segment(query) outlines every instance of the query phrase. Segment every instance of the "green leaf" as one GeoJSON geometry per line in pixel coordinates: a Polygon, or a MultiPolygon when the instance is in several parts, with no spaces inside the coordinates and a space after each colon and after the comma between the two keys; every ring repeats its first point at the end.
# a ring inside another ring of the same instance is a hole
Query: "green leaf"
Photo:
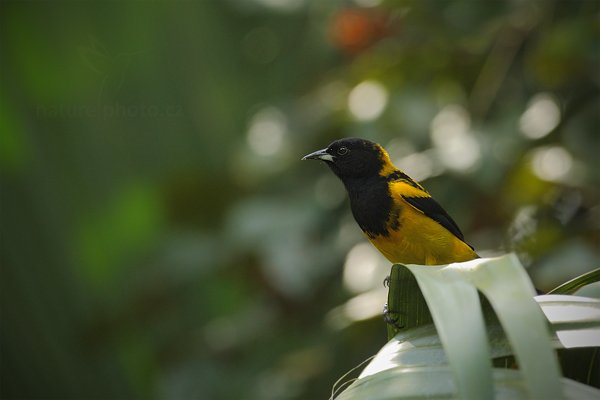
{"type": "MultiPolygon", "coordinates": [[[[404,330],[387,343],[361,373],[358,380],[336,399],[434,398],[465,398],[458,395],[447,356],[439,336],[433,323],[420,327],[404,330]]],[[[556,348],[566,348],[588,346],[600,346],[600,300],[572,296],[545,295],[535,297],[550,322],[550,327],[555,337],[552,345],[556,348]],[[577,342],[578,334],[587,338],[586,342],[577,342]]],[[[504,372],[500,369],[492,369],[494,397],[498,398],[517,399],[527,399],[536,398],[528,394],[523,375],[517,371],[504,372]]],[[[512,355],[512,348],[500,324],[496,321],[488,325],[487,331],[491,355],[493,359],[512,355]]],[[[561,377],[559,381],[566,399],[595,399],[600,395],[600,391],[561,377]]]]}
{"type": "Polygon", "coordinates": [[[560,368],[547,331],[546,319],[534,299],[535,290],[527,274],[514,254],[510,254],[505,256],[491,259],[480,259],[465,263],[450,265],[452,269],[456,269],[485,295],[494,309],[510,342],[520,369],[525,379],[525,383],[532,398],[560,398],[561,389],[559,384],[560,368]]]}
{"type": "Polygon", "coordinates": [[[567,282],[562,284],[549,292],[547,294],[572,294],[581,288],[589,284],[594,283],[600,281],[600,268],[596,269],[581,275],[567,282]]]}
{"type": "Polygon", "coordinates": [[[599,391],[561,377],[554,348],[600,346],[600,301],[576,296],[534,296],[534,287],[514,254],[497,258],[483,259],[437,267],[395,265],[392,270],[388,302],[392,316],[398,316],[401,323],[411,325],[411,329],[401,329],[365,368],[357,380],[340,395],[339,399],[358,398],[379,399],[417,397],[438,398],[521,398],[526,399],[549,398],[588,398],[599,395],[599,391]],[[492,368],[491,359],[515,355],[520,371],[503,372],[492,368]],[[403,305],[399,300],[408,294],[394,293],[400,287],[413,294],[411,301],[403,305]],[[482,308],[477,295],[478,290],[485,296],[482,308]],[[424,295],[414,295],[417,282],[424,295]],[[419,323],[432,318],[436,325],[419,323]]]}
{"type": "MultiPolygon", "coordinates": [[[[426,368],[403,367],[396,367],[358,380],[338,396],[335,400],[366,399],[372,400],[413,399],[465,399],[460,395],[458,395],[454,384],[452,368],[448,366],[431,366],[426,368]]],[[[535,399],[528,394],[527,387],[523,384],[523,377],[520,371],[516,370],[494,368],[493,375],[494,386],[492,398],[510,400],[535,399]]],[[[559,382],[564,398],[575,400],[597,400],[600,392],[596,389],[566,378],[561,378],[559,382]]],[[[551,399],[556,399],[560,395],[554,395],[551,399]]]]}
{"type": "Polygon", "coordinates": [[[546,331],[546,320],[532,297],[536,291],[515,255],[507,255],[499,258],[479,259],[437,267],[429,267],[413,265],[405,266],[415,275],[446,349],[455,374],[459,391],[464,398],[479,398],[489,396],[491,384],[491,367],[489,353],[485,338],[484,320],[476,294],[479,289],[488,299],[509,337],[529,389],[533,396],[539,398],[548,398],[561,392],[557,382],[560,375],[556,356],[552,350],[550,338],[546,331]]]}
{"type": "Polygon", "coordinates": [[[451,364],[458,367],[452,369],[459,392],[464,399],[493,398],[491,367],[491,359],[486,337],[485,325],[476,287],[464,280],[454,269],[441,267],[433,268],[418,266],[407,266],[414,274],[422,291],[451,364]],[[474,347],[478,351],[472,351],[474,347]]]}
{"type": "Polygon", "coordinates": [[[555,339],[558,343],[557,347],[567,348],[590,347],[600,347],[600,300],[578,296],[562,295],[545,295],[535,297],[549,322],[556,337],[555,339]]]}
{"type": "MultiPolygon", "coordinates": [[[[554,339],[551,345],[555,348],[600,347],[600,300],[566,295],[543,295],[535,298],[548,320],[554,339]],[[577,337],[586,339],[578,342],[577,337]]],[[[420,327],[404,330],[398,334],[387,343],[361,373],[359,379],[399,366],[406,367],[420,367],[444,365],[448,364],[448,360],[437,331],[433,324],[429,324],[420,327]]],[[[487,325],[487,335],[492,359],[511,355],[512,351],[510,343],[506,337],[501,325],[497,321],[487,325]]]]}
{"type": "Polygon", "coordinates": [[[426,302],[414,276],[411,271],[403,266],[398,264],[393,266],[389,278],[388,307],[388,316],[397,321],[395,327],[391,324],[387,324],[388,334],[388,340],[392,339],[399,331],[398,327],[405,329],[416,327],[429,324],[433,321],[426,302]]]}

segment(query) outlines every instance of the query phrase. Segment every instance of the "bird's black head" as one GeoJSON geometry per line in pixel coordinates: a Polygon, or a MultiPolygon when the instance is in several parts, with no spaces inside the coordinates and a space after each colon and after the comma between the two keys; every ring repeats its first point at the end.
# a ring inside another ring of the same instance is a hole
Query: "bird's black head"
{"type": "Polygon", "coordinates": [[[346,184],[350,181],[358,179],[367,179],[372,177],[383,176],[382,172],[393,167],[386,151],[378,144],[365,139],[355,138],[345,138],[333,142],[327,148],[313,152],[302,158],[303,160],[308,159],[315,159],[324,161],[337,176],[346,184]]]}

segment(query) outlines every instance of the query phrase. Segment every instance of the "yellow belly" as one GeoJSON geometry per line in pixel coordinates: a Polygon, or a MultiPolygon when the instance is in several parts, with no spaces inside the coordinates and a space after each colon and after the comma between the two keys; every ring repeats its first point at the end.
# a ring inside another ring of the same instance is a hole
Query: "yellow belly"
{"type": "Polygon", "coordinates": [[[375,247],[390,261],[394,263],[429,265],[438,265],[466,261],[478,258],[477,254],[466,244],[438,223],[408,205],[403,208],[399,216],[399,228],[389,232],[388,236],[379,235],[368,238],[375,247]]]}

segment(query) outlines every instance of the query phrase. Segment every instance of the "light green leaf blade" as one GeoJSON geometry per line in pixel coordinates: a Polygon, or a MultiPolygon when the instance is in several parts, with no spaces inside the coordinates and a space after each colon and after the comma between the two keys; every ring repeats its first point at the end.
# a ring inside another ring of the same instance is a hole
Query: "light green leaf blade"
{"type": "MultiPolygon", "coordinates": [[[[457,392],[452,369],[448,366],[431,366],[427,367],[395,367],[359,380],[354,383],[338,396],[335,400],[372,400],[425,399],[465,399],[457,392]]],[[[516,370],[494,368],[492,372],[494,385],[492,398],[499,400],[525,400],[533,399],[529,394],[520,371],[516,370]]],[[[600,392],[596,389],[566,378],[561,378],[558,383],[565,398],[569,400],[595,400],[599,398],[600,392]]],[[[550,398],[555,399],[556,395],[550,398]]]]}
{"type": "Polygon", "coordinates": [[[493,390],[491,370],[491,359],[488,347],[483,316],[476,288],[463,279],[453,268],[443,267],[428,267],[409,265],[408,267],[415,276],[423,293],[447,354],[450,364],[454,366],[453,371],[459,392],[464,399],[473,399],[492,398],[493,390]]]}
{"type": "Polygon", "coordinates": [[[527,274],[514,253],[495,258],[479,259],[465,263],[453,264],[449,266],[459,271],[465,279],[474,284],[486,297],[494,309],[508,337],[532,398],[560,398],[561,389],[559,384],[560,370],[556,355],[552,348],[551,338],[547,329],[547,321],[539,306],[534,299],[535,290],[527,274]]]}
{"type": "MultiPolygon", "coordinates": [[[[415,328],[403,330],[385,345],[365,368],[355,383],[347,389],[339,399],[427,398],[464,398],[458,394],[456,384],[445,379],[446,375],[451,373],[451,369],[440,370],[440,366],[450,368],[442,343],[433,323],[415,328]],[[417,381],[404,380],[396,381],[395,376],[401,372],[403,377],[411,376],[417,381]],[[424,379],[426,383],[418,387],[420,379],[424,379]],[[356,390],[355,386],[361,386],[360,390],[356,390]],[[368,387],[363,385],[366,380],[368,387]]],[[[543,295],[535,298],[550,323],[550,327],[555,336],[553,343],[555,348],[564,348],[591,346],[600,347],[600,300],[563,295],[543,295]],[[577,341],[577,333],[586,335],[587,342],[577,341]],[[563,337],[564,332],[568,332],[567,341],[563,337]]],[[[494,395],[498,398],[531,399],[537,397],[530,396],[522,374],[510,375],[517,378],[509,379],[495,368],[493,372],[494,395]]],[[[512,349],[498,321],[491,321],[487,327],[487,331],[491,355],[494,359],[512,355],[512,349]]],[[[600,390],[562,378],[558,380],[562,388],[562,392],[567,399],[591,399],[600,398],[600,390]]]]}
{"type": "MultiPolygon", "coordinates": [[[[448,360],[438,334],[434,325],[431,324],[406,330],[398,334],[383,347],[361,373],[359,379],[399,366],[406,367],[418,367],[448,365],[448,360]]],[[[490,345],[491,357],[495,358],[507,356],[513,354],[500,326],[496,324],[488,327],[487,331],[490,345]]]]}
{"type": "MultiPolygon", "coordinates": [[[[600,347],[600,300],[566,295],[543,295],[535,298],[550,323],[550,328],[556,339],[552,342],[553,348],[600,347]],[[587,335],[587,341],[581,342],[570,340],[563,340],[563,332],[572,333],[577,331],[587,335]]],[[[399,333],[387,343],[361,373],[359,379],[399,366],[408,367],[413,367],[437,365],[446,365],[448,361],[434,325],[429,324],[420,327],[404,330],[399,333]]],[[[506,337],[502,328],[497,321],[487,325],[487,334],[492,358],[506,357],[513,354],[510,344],[506,337]]]]}
{"type": "Polygon", "coordinates": [[[548,292],[548,294],[572,294],[583,287],[592,283],[599,282],[600,280],[600,268],[596,269],[581,275],[563,284],[548,292]]]}
{"type": "Polygon", "coordinates": [[[551,325],[561,348],[567,348],[590,347],[600,347],[600,300],[578,296],[564,295],[544,295],[535,297],[551,325]]]}
{"type": "MultiPolygon", "coordinates": [[[[391,311],[400,317],[401,325],[417,326],[428,321],[430,311],[445,348],[462,398],[488,397],[491,385],[491,359],[487,341],[492,343],[492,357],[514,354],[525,380],[524,384],[531,398],[561,398],[560,372],[546,318],[534,299],[535,291],[527,275],[516,257],[511,254],[502,257],[483,259],[437,267],[395,265],[392,270],[388,301],[391,311]],[[477,290],[483,293],[497,314],[490,313],[484,318],[489,322],[498,319],[503,326],[497,329],[506,331],[510,342],[499,338],[489,328],[487,339],[480,305],[477,295],[477,290]],[[403,296],[395,292],[400,288],[413,292],[412,302],[407,305],[398,300],[403,296]],[[398,277],[405,276],[405,270],[410,270],[414,276],[413,283],[407,278],[404,283],[397,283],[398,277]],[[422,292],[421,299],[414,295],[414,282],[415,278],[422,292]],[[498,344],[504,347],[498,352],[498,344]],[[428,308],[421,305],[426,301],[428,308]]],[[[439,352],[420,352],[429,355],[429,360],[434,366],[440,363],[439,352]]],[[[370,364],[360,377],[375,373],[376,369],[370,364]]],[[[398,332],[398,329],[390,329],[389,333],[398,332]]]]}

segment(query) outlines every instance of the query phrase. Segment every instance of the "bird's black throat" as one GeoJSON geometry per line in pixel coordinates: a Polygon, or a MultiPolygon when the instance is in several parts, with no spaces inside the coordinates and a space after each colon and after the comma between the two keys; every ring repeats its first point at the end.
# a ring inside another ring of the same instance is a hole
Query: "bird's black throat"
{"type": "Polygon", "coordinates": [[[399,208],[395,206],[390,193],[386,177],[377,176],[366,179],[344,179],[343,181],[349,195],[351,209],[354,217],[359,226],[369,237],[389,235],[389,229],[398,229],[398,223],[399,208]]]}

